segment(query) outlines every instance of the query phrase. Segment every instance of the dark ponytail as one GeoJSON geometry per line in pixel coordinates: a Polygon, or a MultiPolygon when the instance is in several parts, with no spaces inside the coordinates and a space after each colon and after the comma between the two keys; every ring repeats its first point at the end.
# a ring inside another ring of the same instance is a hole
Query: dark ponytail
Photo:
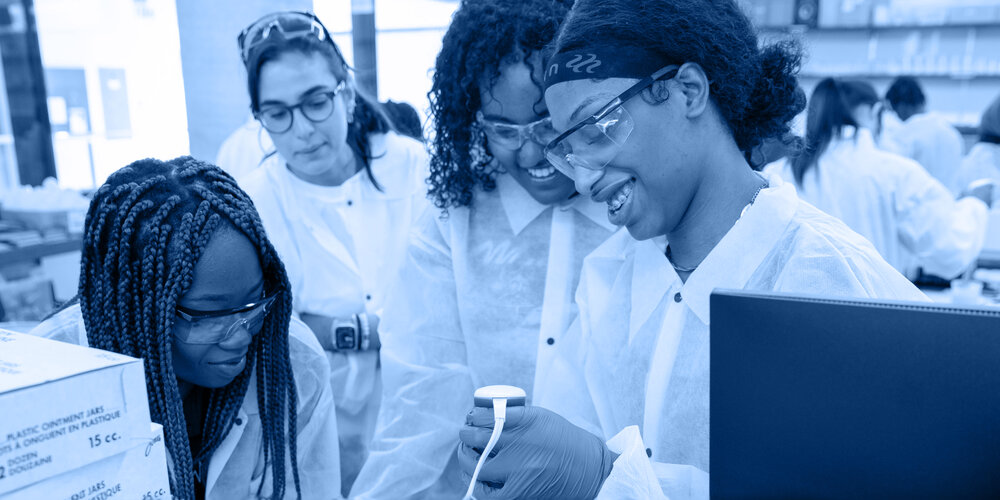
{"type": "Polygon", "coordinates": [[[790,162],[796,183],[801,185],[805,174],[816,165],[819,157],[826,149],[833,139],[841,136],[844,127],[849,126],[858,127],[852,113],[856,107],[863,104],[872,105],[879,101],[879,97],[872,86],[866,82],[853,80],[841,81],[831,78],[825,78],[817,84],[810,99],[807,114],[806,135],[804,149],[790,162]]]}
{"type": "Polygon", "coordinates": [[[388,132],[393,129],[390,121],[382,108],[381,104],[362,93],[359,89],[355,89],[355,106],[352,120],[349,126],[346,142],[361,162],[366,173],[373,186],[380,191],[384,191],[373,174],[371,168],[371,159],[376,158],[371,155],[369,138],[371,134],[388,132]]]}

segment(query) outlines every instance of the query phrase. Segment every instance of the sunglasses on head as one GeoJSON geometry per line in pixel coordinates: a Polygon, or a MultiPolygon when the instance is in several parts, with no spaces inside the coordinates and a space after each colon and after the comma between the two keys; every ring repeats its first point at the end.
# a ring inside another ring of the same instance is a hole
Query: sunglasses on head
{"type": "Polygon", "coordinates": [[[242,60],[245,65],[249,62],[250,57],[254,50],[266,44],[302,38],[311,38],[321,41],[328,41],[333,47],[340,60],[346,65],[346,61],[336,44],[325,27],[313,13],[298,11],[288,11],[269,14],[262,17],[252,23],[239,34],[238,41],[242,60]]]}

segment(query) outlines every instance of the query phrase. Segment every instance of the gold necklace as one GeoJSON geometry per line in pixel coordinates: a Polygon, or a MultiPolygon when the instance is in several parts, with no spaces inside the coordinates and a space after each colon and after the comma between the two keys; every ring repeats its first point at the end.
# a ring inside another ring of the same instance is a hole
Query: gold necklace
{"type": "MultiPolygon", "coordinates": [[[[690,273],[696,270],[700,263],[690,267],[682,267],[674,263],[670,246],[668,244],[665,250],[665,255],[668,261],[677,273],[690,273]]],[[[759,194],[764,188],[768,186],[766,179],[757,174],[764,182],[757,188],[750,201],[741,211],[740,218],[742,218],[751,205],[755,202],[759,194]]]]}

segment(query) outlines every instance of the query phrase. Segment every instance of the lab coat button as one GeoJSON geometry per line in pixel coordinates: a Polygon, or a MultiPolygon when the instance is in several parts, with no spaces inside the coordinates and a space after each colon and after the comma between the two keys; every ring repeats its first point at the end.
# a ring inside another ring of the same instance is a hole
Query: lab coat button
{"type": "Polygon", "coordinates": [[[237,417],[235,420],[235,424],[238,426],[242,426],[243,423],[242,418],[237,417]]]}
{"type": "Polygon", "coordinates": [[[682,297],[680,292],[676,292],[674,296],[674,301],[678,303],[682,301],[682,297]]]}
{"type": "Polygon", "coordinates": [[[551,338],[548,338],[546,342],[548,345],[552,345],[555,343],[555,339],[550,337],[551,338]]]}
{"type": "Polygon", "coordinates": [[[372,298],[373,297],[369,294],[366,295],[366,300],[370,301],[372,298]]]}
{"type": "Polygon", "coordinates": [[[646,451],[647,457],[651,458],[652,456],[652,452],[651,448],[646,448],[646,451]]]}
{"type": "Polygon", "coordinates": [[[346,206],[352,206],[353,204],[352,200],[347,200],[346,204],[348,205],[346,206]]]}

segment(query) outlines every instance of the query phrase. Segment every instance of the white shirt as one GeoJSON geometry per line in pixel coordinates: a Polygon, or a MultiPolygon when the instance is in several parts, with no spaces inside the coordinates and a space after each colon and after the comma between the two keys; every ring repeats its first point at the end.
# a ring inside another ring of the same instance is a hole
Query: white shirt
{"type": "MultiPolygon", "coordinates": [[[[411,225],[427,205],[425,180],[428,176],[428,158],[423,145],[412,139],[389,132],[371,136],[371,171],[383,190],[375,189],[363,169],[337,187],[319,186],[303,181],[290,172],[278,154],[271,158],[264,165],[240,180],[240,185],[253,199],[269,238],[283,262],[292,287],[295,312],[344,318],[361,312],[381,315],[386,293],[399,274],[411,225]]],[[[347,483],[360,468],[366,454],[366,446],[372,435],[380,397],[380,382],[377,371],[378,352],[354,353],[327,352],[331,368],[331,382],[337,407],[345,478],[347,483]]]]}
{"type": "Polygon", "coordinates": [[[583,257],[612,234],[613,226],[607,221],[606,208],[579,196],[560,206],[538,204],[510,175],[500,175],[494,192],[477,192],[473,208],[451,208],[443,220],[435,207],[425,212],[413,234],[399,285],[386,307],[382,325],[382,360],[384,396],[371,454],[352,491],[352,498],[406,498],[419,493],[428,498],[460,497],[468,483],[450,482],[457,470],[447,464],[455,455],[464,415],[473,407],[473,390],[484,385],[503,384],[523,387],[531,399],[536,385],[546,378],[553,352],[576,313],[572,300],[583,257]]]}
{"type": "MultiPolygon", "coordinates": [[[[293,317],[289,326],[289,353],[295,378],[298,408],[297,425],[297,462],[301,484],[302,498],[340,498],[340,458],[337,443],[337,424],[331,391],[328,383],[329,367],[321,348],[307,326],[293,317]]],[[[251,382],[232,427],[211,457],[205,482],[206,500],[230,500],[254,498],[263,479],[265,496],[271,491],[271,475],[266,470],[262,453],[263,433],[257,402],[256,376],[251,376],[251,382]]],[[[33,335],[85,346],[88,342],[81,310],[78,304],[69,307],[43,322],[29,333],[33,335]]],[[[286,466],[285,498],[297,498],[289,460],[286,466]]]]}
{"type": "Polygon", "coordinates": [[[963,140],[960,133],[942,116],[936,113],[930,112],[914,115],[897,127],[887,128],[886,134],[891,136],[882,142],[888,150],[915,160],[943,185],[951,186],[953,176],[961,164],[963,148],[963,140]]]}
{"type": "MultiPolygon", "coordinates": [[[[987,207],[980,199],[966,198],[956,201],[948,190],[913,161],[877,148],[868,130],[848,128],[843,137],[832,140],[813,168],[806,172],[798,193],[801,198],[827,213],[844,221],[849,227],[869,240],[884,258],[898,270],[906,273],[914,258],[929,273],[948,278],[958,275],[971,265],[982,249],[986,231],[987,207]]],[[[784,159],[767,166],[764,170],[780,175],[787,183],[795,183],[789,160],[784,159]]]]}
{"type": "Polygon", "coordinates": [[[262,127],[258,121],[252,117],[235,130],[223,141],[218,152],[215,164],[234,177],[239,178],[258,168],[265,156],[274,149],[270,136],[262,127]]]}
{"type": "Polygon", "coordinates": [[[770,187],[761,191],[754,203],[684,283],[664,257],[664,238],[637,242],[622,229],[585,259],[576,298],[581,315],[566,334],[548,378],[553,383],[541,389],[537,404],[561,414],[575,424],[608,440],[609,449],[620,454],[598,498],[707,498],[709,465],[709,295],[716,288],[772,291],[846,297],[867,297],[927,300],[910,282],[890,267],[865,240],[838,221],[797,198],[793,187],[770,175],[770,187]]]}
{"type": "Polygon", "coordinates": [[[978,142],[973,145],[968,154],[963,160],[961,167],[954,177],[952,187],[953,193],[961,193],[971,182],[981,179],[991,179],[1000,186],[1000,144],[978,142]]]}

